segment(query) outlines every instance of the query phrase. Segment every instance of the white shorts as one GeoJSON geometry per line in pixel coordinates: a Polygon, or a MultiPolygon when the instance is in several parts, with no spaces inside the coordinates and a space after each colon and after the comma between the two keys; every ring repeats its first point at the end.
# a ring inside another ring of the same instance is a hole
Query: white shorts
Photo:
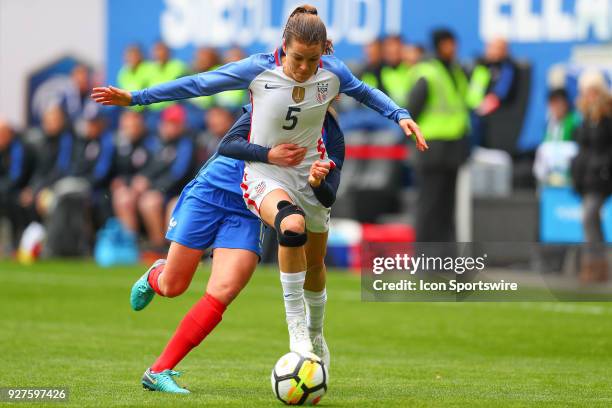
{"type": "Polygon", "coordinates": [[[304,174],[304,168],[276,168],[272,165],[260,163],[245,163],[245,169],[241,186],[245,202],[249,210],[259,217],[259,210],[261,203],[267,194],[276,189],[281,189],[287,193],[294,203],[304,210],[305,214],[306,229],[311,232],[318,233],[328,232],[329,227],[330,209],[323,206],[318,200],[308,182],[308,173],[304,174]]]}

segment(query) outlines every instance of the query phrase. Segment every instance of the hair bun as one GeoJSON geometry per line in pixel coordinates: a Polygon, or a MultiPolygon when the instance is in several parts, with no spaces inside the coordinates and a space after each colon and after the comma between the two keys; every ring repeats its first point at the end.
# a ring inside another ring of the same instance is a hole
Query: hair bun
{"type": "Polygon", "coordinates": [[[298,14],[307,14],[318,15],[318,11],[317,11],[316,7],[309,5],[306,4],[298,7],[291,13],[290,17],[295,15],[298,14]]]}

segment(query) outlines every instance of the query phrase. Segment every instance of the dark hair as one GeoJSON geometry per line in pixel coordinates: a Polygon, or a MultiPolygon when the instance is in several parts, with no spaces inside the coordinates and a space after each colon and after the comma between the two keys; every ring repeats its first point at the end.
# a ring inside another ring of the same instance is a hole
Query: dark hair
{"type": "Polygon", "coordinates": [[[433,45],[435,50],[437,50],[441,42],[445,41],[446,40],[456,40],[456,36],[455,35],[450,29],[442,28],[441,29],[437,29],[432,32],[432,37],[431,35],[433,45]]]}
{"type": "Polygon", "coordinates": [[[562,99],[566,101],[567,102],[569,102],[569,96],[567,90],[563,88],[555,88],[557,89],[553,89],[548,92],[548,101],[550,101],[554,99],[562,99]]]}
{"type": "Polygon", "coordinates": [[[398,34],[390,34],[392,35],[388,35],[382,39],[384,40],[382,41],[398,41],[402,43],[404,42],[402,36],[398,34]]]}
{"type": "Polygon", "coordinates": [[[327,39],[327,33],[325,25],[318,15],[317,9],[310,5],[302,5],[293,10],[288,19],[283,34],[283,38],[287,46],[295,39],[308,45],[315,44],[322,44],[324,54],[331,54],[333,51],[333,46],[331,41],[327,39]]]}

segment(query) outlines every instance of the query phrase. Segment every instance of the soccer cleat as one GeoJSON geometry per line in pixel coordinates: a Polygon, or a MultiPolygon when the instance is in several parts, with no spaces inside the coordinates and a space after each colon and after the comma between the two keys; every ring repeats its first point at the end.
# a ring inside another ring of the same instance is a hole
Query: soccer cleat
{"type": "Polygon", "coordinates": [[[167,369],[159,373],[153,373],[150,368],[145,371],[141,381],[144,388],[150,391],[157,391],[171,393],[186,394],[190,393],[190,391],[179,386],[172,377],[175,376],[180,376],[179,372],[167,369]]]}
{"type": "Polygon", "coordinates": [[[313,352],[313,346],[307,331],[306,319],[298,317],[296,318],[291,318],[287,320],[289,334],[290,340],[290,351],[296,352],[302,354],[313,352]]]}
{"type": "Polygon", "coordinates": [[[330,364],[330,354],[329,349],[323,336],[322,332],[310,332],[310,338],[312,342],[313,348],[313,353],[317,355],[321,359],[329,371],[330,364]]]}
{"type": "Polygon", "coordinates": [[[130,297],[130,302],[131,306],[134,311],[139,311],[145,308],[150,303],[154,296],[155,292],[148,282],[149,273],[158,266],[166,263],[166,259],[158,259],[146,272],[145,274],[140,277],[132,287],[130,297]]]}

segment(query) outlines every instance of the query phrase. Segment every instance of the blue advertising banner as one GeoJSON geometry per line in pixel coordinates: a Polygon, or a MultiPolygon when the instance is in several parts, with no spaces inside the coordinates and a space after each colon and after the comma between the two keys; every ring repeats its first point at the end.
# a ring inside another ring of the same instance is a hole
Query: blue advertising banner
{"type": "MultiPolygon", "coordinates": [[[[547,72],[552,65],[568,61],[575,45],[590,43],[602,43],[612,40],[612,0],[472,0],[468,1],[440,0],[308,0],[315,6],[328,26],[330,38],[334,40],[337,55],[347,61],[362,59],[362,45],[380,36],[399,33],[407,41],[420,43],[429,48],[429,35],[432,29],[443,26],[453,28],[459,37],[461,58],[465,61],[480,55],[487,40],[500,35],[511,42],[511,51],[516,58],[528,61],[534,66],[531,94],[519,147],[524,150],[534,148],[540,142],[544,129],[547,72]]],[[[272,50],[280,43],[283,23],[292,9],[306,1],[280,0],[108,0],[108,80],[113,84],[122,63],[122,52],[127,45],[138,42],[147,50],[154,41],[162,39],[173,48],[177,57],[189,61],[196,46],[211,46],[225,48],[235,45],[241,46],[249,53],[272,50]]]]}
{"type": "MultiPolygon", "coordinates": [[[[580,197],[570,187],[543,187],[540,192],[540,238],[541,242],[550,243],[580,243],[584,242],[582,222],[582,205],[580,197]]],[[[612,242],[612,199],[608,199],[605,204],[602,210],[602,220],[604,232],[607,242],[612,242]]]]}

